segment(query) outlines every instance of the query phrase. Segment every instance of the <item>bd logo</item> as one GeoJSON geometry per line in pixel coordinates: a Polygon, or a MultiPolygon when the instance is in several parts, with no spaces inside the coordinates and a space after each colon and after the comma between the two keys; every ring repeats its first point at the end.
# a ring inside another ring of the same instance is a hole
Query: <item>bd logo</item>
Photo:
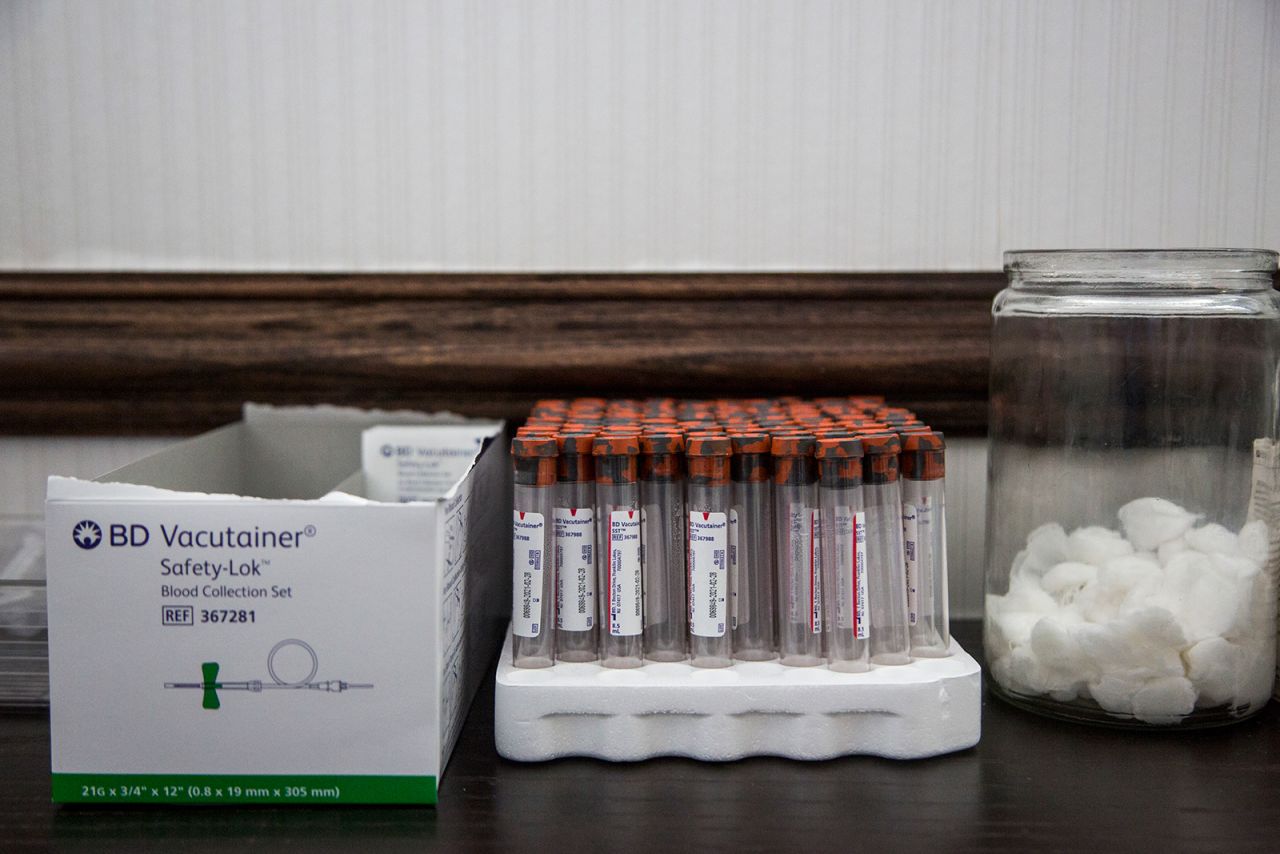
{"type": "MultiPolygon", "coordinates": [[[[133,524],[112,524],[108,527],[106,539],[111,547],[143,547],[149,542],[149,530],[145,525],[133,524]]],[[[104,529],[96,522],[89,520],[83,520],[73,527],[72,538],[76,545],[85,550],[95,549],[104,541],[104,529]]]]}
{"type": "Polygon", "coordinates": [[[73,528],[72,537],[76,545],[85,550],[96,548],[102,540],[102,529],[97,523],[89,520],[83,520],[73,528]]]}

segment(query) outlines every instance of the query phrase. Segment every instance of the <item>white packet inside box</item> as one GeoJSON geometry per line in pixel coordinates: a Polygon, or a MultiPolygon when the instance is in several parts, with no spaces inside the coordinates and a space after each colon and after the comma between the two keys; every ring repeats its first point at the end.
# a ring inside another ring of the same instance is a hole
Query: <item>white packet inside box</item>
{"type": "Polygon", "coordinates": [[[511,483],[499,423],[420,413],[248,405],[242,421],[191,439],[93,481],[50,477],[46,506],[53,794],[58,802],[189,804],[435,803],[439,780],[483,671],[502,640],[510,574],[491,571],[504,561],[511,483]]]}

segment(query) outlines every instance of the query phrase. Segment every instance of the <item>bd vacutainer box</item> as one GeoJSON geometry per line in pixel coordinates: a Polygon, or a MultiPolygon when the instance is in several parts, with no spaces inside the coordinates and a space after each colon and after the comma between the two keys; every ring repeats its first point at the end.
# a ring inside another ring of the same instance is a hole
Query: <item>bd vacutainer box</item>
{"type": "Polygon", "coordinates": [[[502,640],[510,574],[490,571],[505,560],[511,492],[501,424],[418,413],[246,405],[242,421],[192,439],[93,481],[50,478],[46,508],[53,798],[59,802],[190,804],[434,803],[440,778],[481,675],[502,640]]]}

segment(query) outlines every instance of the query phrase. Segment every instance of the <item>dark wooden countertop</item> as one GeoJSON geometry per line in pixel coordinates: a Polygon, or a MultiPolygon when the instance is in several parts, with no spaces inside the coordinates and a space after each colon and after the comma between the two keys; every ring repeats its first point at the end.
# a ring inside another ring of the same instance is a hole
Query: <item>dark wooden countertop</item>
{"type": "MultiPolygon", "coordinates": [[[[260,808],[56,807],[49,802],[48,725],[44,715],[0,715],[0,850],[324,850],[683,851],[916,851],[1280,851],[1280,710],[1274,702],[1253,720],[1228,728],[1177,734],[1115,732],[1044,720],[986,698],[981,744],[960,754],[908,763],[858,757],[814,764],[762,758],[717,765],[674,759],[619,765],[584,759],[523,766],[497,757],[492,742],[492,684],[478,696],[443,781],[439,808],[260,808]]],[[[981,652],[976,622],[957,625],[957,637],[974,654],[981,652]]]]}

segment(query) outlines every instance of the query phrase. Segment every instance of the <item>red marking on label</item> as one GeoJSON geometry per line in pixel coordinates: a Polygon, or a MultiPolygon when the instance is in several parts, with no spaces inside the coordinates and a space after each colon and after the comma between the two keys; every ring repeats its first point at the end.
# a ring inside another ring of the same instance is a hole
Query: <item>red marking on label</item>
{"type": "Polygon", "coordinates": [[[570,508],[571,517],[572,516],[576,516],[577,510],[577,508],[570,508]]]}
{"type": "Polygon", "coordinates": [[[525,511],[518,511],[519,513],[520,520],[523,520],[525,517],[525,511]]]}
{"type": "Polygon", "coordinates": [[[709,519],[709,512],[703,511],[704,521],[708,521],[709,519]]]}
{"type": "Polygon", "coordinates": [[[628,519],[632,518],[634,515],[636,511],[632,510],[628,510],[628,519]]]}

